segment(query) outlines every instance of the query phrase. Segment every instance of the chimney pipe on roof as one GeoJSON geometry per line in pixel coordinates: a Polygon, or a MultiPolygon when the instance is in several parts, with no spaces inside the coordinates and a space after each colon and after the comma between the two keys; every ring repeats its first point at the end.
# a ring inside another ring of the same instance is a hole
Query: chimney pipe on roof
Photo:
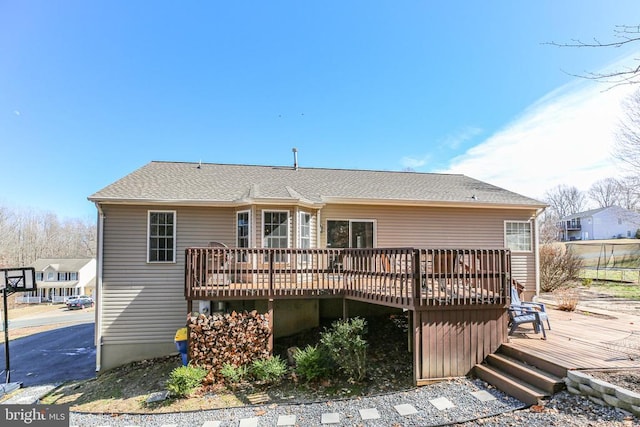
{"type": "Polygon", "coordinates": [[[294,170],[298,170],[298,160],[297,155],[298,151],[297,148],[294,147],[292,150],[294,157],[294,170]]]}

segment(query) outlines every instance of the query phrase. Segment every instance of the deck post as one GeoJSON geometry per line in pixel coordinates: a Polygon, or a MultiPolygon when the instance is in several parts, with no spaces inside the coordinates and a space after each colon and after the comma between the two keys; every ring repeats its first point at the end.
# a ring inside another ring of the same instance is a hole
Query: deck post
{"type": "Polygon", "coordinates": [[[414,310],[410,311],[411,315],[413,334],[413,362],[414,382],[414,386],[417,386],[422,376],[422,360],[421,331],[421,321],[420,323],[421,314],[414,310]]]}
{"type": "MultiPolygon", "coordinates": [[[[421,253],[420,249],[413,249],[413,257],[412,261],[413,267],[413,294],[412,294],[414,310],[421,305],[421,292],[422,274],[423,276],[421,261],[421,253]]],[[[426,274],[426,270],[424,273],[426,274]]]]}
{"type": "Polygon", "coordinates": [[[345,320],[349,318],[348,302],[346,298],[342,298],[343,311],[342,315],[342,319],[345,320]]]}
{"type": "Polygon", "coordinates": [[[269,289],[269,296],[271,297],[275,294],[273,293],[275,276],[274,267],[274,252],[276,252],[272,250],[270,251],[269,252],[269,285],[268,283],[269,289]]]}
{"type": "Polygon", "coordinates": [[[274,341],[274,299],[270,298],[268,301],[268,315],[270,328],[270,332],[268,344],[268,350],[270,355],[273,355],[274,341]]]}

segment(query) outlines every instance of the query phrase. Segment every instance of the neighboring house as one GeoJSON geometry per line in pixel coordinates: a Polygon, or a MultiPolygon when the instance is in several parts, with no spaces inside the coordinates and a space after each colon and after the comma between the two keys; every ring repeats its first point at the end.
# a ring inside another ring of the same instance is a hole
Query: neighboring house
{"type": "Polygon", "coordinates": [[[87,295],[92,296],[95,294],[96,262],[96,258],[83,258],[81,259],[39,259],[28,267],[34,267],[36,274],[36,282],[37,290],[23,294],[18,297],[17,302],[26,303],[39,303],[44,302],[63,303],[69,296],[78,295],[87,295]]]}
{"type": "Polygon", "coordinates": [[[611,206],[578,213],[564,217],[559,221],[560,235],[561,241],[588,240],[597,240],[621,238],[635,238],[637,232],[640,227],[640,213],[616,206],[611,206]]]}
{"type": "Polygon", "coordinates": [[[321,318],[393,310],[410,312],[417,332],[412,344],[422,356],[416,357],[415,380],[467,374],[469,366],[506,340],[507,307],[512,276],[525,287],[525,295],[532,296],[538,288],[536,219],[546,204],[462,175],[190,163],[152,162],[88,197],[98,208],[97,345],[97,370],[105,370],[131,361],[174,353],[174,331],[184,325],[188,311],[255,309],[270,313],[276,337],[319,325],[321,318]],[[459,340],[444,356],[461,358],[457,370],[428,371],[436,366],[435,351],[430,362],[420,341],[436,335],[459,340]],[[454,276],[468,293],[453,299],[449,293],[454,276]],[[441,308],[458,304],[466,313],[441,308]],[[458,248],[490,248],[486,252],[458,248]],[[434,290],[443,297],[434,298],[434,290]],[[473,355],[455,355],[464,351],[473,355]]]}

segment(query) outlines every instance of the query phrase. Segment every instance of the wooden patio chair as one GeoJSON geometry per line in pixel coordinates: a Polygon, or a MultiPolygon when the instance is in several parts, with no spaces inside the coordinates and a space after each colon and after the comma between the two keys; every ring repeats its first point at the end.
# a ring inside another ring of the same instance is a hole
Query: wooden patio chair
{"type": "Polygon", "coordinates": [[[535,311],[539,312],[539,316],[542,321],[546,321],[549,330],[551,330],[549,319],[546,310],[545,304],[536,302],[525,302],[520,300],[519,295],[516,288],[517,284],[516,285],[512,284],[511,289],[511,307],[516,309],[520,308],[524,308],[535,311]]]}
{"type": "Polygon", "coordinates": [[[523,324],[531,323],[536,334],[541,331],[543,335],[542,339],[546,340],[546,334],[543,322],[540,316],[541,312],[534,309],[522,307],[515,307],[511,306],[508,310],[509,316],[509,327],[510,325],[509,335],[513,335],[518,327],[523,324]]]}

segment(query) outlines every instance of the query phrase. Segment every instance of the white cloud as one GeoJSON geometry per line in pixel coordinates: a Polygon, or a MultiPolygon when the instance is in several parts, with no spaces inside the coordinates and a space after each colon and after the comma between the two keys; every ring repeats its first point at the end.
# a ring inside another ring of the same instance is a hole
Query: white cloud
{"type": "Polygon", "coordinates": [[[408,156],[406,156],[401,159],[401,163],[404,168],[417,169],[427,164],[431,157],[427,155],[425,157],[419,158],[408,156]]]}
{"type": "Polygon", "coordinates": [[[447,136],[442,142],[445,147],[451,149],[456,149],[463,143],[482,133],[482,129],[475,127],[467,127],[457,132],[447,136]]]}
{"type": "Polygon", "coordinates": [[[622,86],[606,90],[606,86],[586,81],[577,81],[550,93],[531,106],[519,117],[483,142],[470,149],[463,155],[452,159],[446,173],[461,173],[534,198],[541,198],[546,191],[560,184],[575,186],[581,190],[587,190],[593,182],[608,177],[619,177],[624,175],[611,157],[617,125],[621,117],[621,100],[638,87],[622,86]]]}

